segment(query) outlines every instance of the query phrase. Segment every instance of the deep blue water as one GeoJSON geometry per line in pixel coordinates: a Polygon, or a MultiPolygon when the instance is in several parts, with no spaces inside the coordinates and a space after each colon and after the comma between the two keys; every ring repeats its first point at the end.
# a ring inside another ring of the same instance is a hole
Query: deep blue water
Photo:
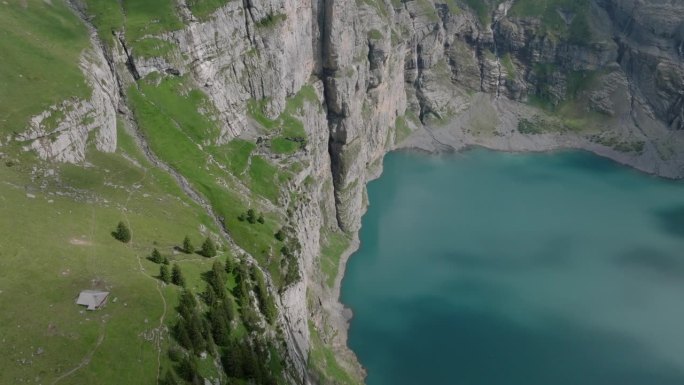
{"type": "Polygon", "coordinates": [[[431,384],[504,385],[684,385],[684,183],[654,178],[586,153],[511,154],[474,150],[442,157],[403,153],[387,154],[383,176],[369,185],[369,211],[363,219],[360,250],[351,257],[342,286],[342,301],[354,311],[348,342],[368,371],[368,385],[431,384]]]}

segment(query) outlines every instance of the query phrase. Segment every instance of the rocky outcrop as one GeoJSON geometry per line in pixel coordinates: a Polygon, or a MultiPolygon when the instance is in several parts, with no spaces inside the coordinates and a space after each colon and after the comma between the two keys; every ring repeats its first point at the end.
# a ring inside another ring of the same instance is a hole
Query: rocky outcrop
{"type": "Polygon", "coordinates": [[[684,36],[684,7],[679,2],[669,1],[617,0],[605,0],[597,3],[606,10],[614,24],[614,38],[619,48],[619,55],[617,61],[633,82],[631,92],[645,100],[655,116],[666,123],[671,129],[680,130],[684,129],[682,102],[684,95],[684,50],[682,50],[682,36],[684,36]]]}
{"type": "Polygon", "coordinates": [[[87,146],[91,137],[98,151],[113,152],[117,147],[117,119],[116,112],[119,102],[118,87],[114,76],[95,37],[95,33],[91,31],[91,47],[82,53],[79,65],[92,92],[89,100],[75,99],[66,100],[31,118],[27,131],[19,135],[17,140],[28,143],[27,148],[34,149],[41,158],[61,162],[80,162],[85,160],[87,146]]]}
{"type": "MultiPolygon", "coordinates": [[[[190,73],[195,81],[211,99],[217,109],[224,128],[220,141],[225,142],[239,135],[246,127],[245,102],[249,99],[268,100],[265,111],[269,117],[275,117],[282,113],[285,106],[286,97],[293,95],[309,80],[314,70],[318,57],[314,54],[315,10],[311,0],[269,0],[249,2],[229,2],[212,15],[207,21],[190,20],[184,29],[167,34],[161,37],[177,45],[178,49],[173,60],[175,66],[190,73]]],[[[154,67],[147,65],[143,76],[154,67]]],[[[169,66],[163,66],[156,69],[164,72],[169,66]]]]}

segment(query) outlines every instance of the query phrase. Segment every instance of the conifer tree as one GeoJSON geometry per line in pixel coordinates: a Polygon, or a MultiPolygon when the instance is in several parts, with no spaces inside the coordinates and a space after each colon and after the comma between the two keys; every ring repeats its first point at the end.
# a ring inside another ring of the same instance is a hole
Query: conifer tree
{"type": "Polygon", "coordinates": [[[218,261],[216,260],[212,266],[212,270],[209,276],[209,284],[212,286],[217,297],[221,299],[225,297],[226,291],[225,283],[227,279],[224,266],[218,261]]]}
{"type": "Polygon", "coordinates": [[[179,265],[178,264],[174,264],[172,268],[172,274],[171,279],[172,283],[178,286],[184,287],[185,285],[185,280],[183,276],[179,265]]]}
{"type": "Polygon", "coordinates": [[[124,243],[126,243],[130,242],[131,238],[131,234],[129,229],[123,221],[120,221],[117,226],[117,229],[111,234],[115,237],[114,238],[124,243]]]}
{"type": "Polygon", "coordinates": [[[211,284],[207,285],[207,286],[203,296],[205,301],[207,305],[212,306],[216,303],[217,303],[217,296],[215,291],[212,285],[211,284]]]}
{"type": "Polygon", "coordinates": [[[191,350],[193,347],[184,322],[181,320],[176,326],[176,338],[179,344],[186,349],[191,350]]]}
{"type": "Polygon", "coordinates": [[[226,259],[225,266],[225,272],[229,274],[233,272],[235,264],[235,260],[230,256],[229,255],[226,259]]]}
{"type": "Polygon", "coordinates": [[[242,344],[241,348],[241,352],[243,368],[243,372],[246,378],[254,379],[259,384],[260,375],[259,364],[256,356],[253,350],[246,344],[242,344]]]}
{"type": "Polygon", "coordinates": [[[192,384],[203,384],[202,379],[198,372],[197,363],[194,357],[190,356],[191,357],[185,357],[180,363],[178,367],[178,371],[180,376],[186,381],[192,384]]]}
{"type": "Polygon", "coordinates": [[[229,341],[230,322],[231,320],[225,312],[224,304],[220,301],[215,301],[210,305],[211,307],[208,314],[212,336],[215,343],[221,346],[226,346],[229,341]]]}
{"type": "Polygon", "coordinates": [[[182,292],[180,296],[178,309],[180,314],[185,318],[189,319],[191,314],[194,312],[197,306],[197,302],[194,295],[190,290],[187,289],[182,292]]]}
{"type": "Polygon", "coordinates": [[[253,266],[252,275],[255,281],[255,286],[257,297],[259,301],[259,308],[261,312],[265,317],[268,322],[272,324],[276,317],[277,311],[274,300],[268,291],[263,274],[256,266],[253,266]]]}
{"type": "Polygon", "coordinates": [[[201,255],[202,255],[208,258],[211,258],[217,255],[216,247],[213,241],[208,237],[207,237],[201,247],[201,255]]]}
{"type": "Polygon", "coordinates": [[[181,380],[178,376],[173,369],[168,369],[165,376],[160,382],[163,385],[182,385],[182,381],[181,380]]]}
{"type": "Polygon", "coordinates": [[[256,221],[257,220],[255,211],[253,209],[249,209],[247,212],[247,220],[250,224],[254,224],[256,221]]]}
{"type": "Polygon", "coordinates": [[[242,351],[240,347],[236,342],[232,342],[229,346],[225,351],[222,358],[222,363],[224,367],[226,373],[229,377],[234,378],[242,378],[244,374],[242,368],[243,366],[241,353],[242,351]]]}
{"type": "Polygon", "coordinates": [[[171,282],[171,275],[167,266],[167,265],[162,264],[161,266],[160,264],[160,276],[159,276],[162,281],[167,284],[171,282]]]}
{"type": "Polygon", "coordinates": [[[203,332],[202,321],[196,311],[193,311],[193,313],[187,323],[186,323],[188,334],[192,343],[193,349],[196,353],[200,353],[206,349],[206,341],[203,332]]]}
{"type": "Polygon", "coordinates": [[[248,307],[249,303],[248,273],[245,264],[240,264],[235,268],[236,278],[236,285],[233,290],[233,293],[236,298],[241,306],[248,307]]]}
{"type": "Polygon", "coordinates": [[[234,304],[231,298],[227,297],[225,298],[224,298],[221,304],[223,308],[223,312],[225,315],[227,319],[227,321],[232,321],[235,317],[235,311],[234,304]]]}
{"type": "Polygon", "coordinates": [[[187,236],[186,236],[183,241],[183,245],[182,247],[183,251],[187,254],[191,254],[194,252],[194,248],[189,237],[187,236]]]}
{"type": "Polygon", "coordinates": [[[155,248],[154,248],[151,254],[150,259],[152,262],[157,263],[162,263],[163,259],[159,251],[155,248]]]}

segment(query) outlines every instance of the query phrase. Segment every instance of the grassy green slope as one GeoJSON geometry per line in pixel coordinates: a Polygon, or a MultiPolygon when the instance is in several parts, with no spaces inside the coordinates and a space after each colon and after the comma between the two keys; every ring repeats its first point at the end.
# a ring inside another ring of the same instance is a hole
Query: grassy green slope
{"type": "Polygon", "coordinates": [[[0,51],[2,55],[0,62],[0,128],[0,137],[4,138],[9,133],[16,133],[24,131],[29,118],[50,106],[70,97],[86,98],[91,94],[78,65],[80,53],[89,46],[89,42],[86,28],[61,0],[49,2],[38,0],[9,0],[0,5],[0,51]]]}
{"type": "Polygon", "coordinates": [[[279,213],[269,209],[270,205],[278,203],[281,186],[290,176],[287,171],[282,171],[261,156],[253,153],[256,144],[241,140],[218,146],[210,143],[218,134],[215,123],[205,115],[197,111],[203,107],[207,108],[207,101],[201,92],[187,89],[182,78],[166,78],[158,84],[143,80],[138,88],[133,87],[129,90],[136,117],[154,152],[162,159],[183,175],[208,199],[219,216],[223,217],[228,228],[235,241],[268,268],[276,282],[280,282],[281,273],[279,260],[282,244],[273,237],[283,221],[279,213]],[[265,224],[251,224],[239,220],[239,216],[251,207],[265,216],[265,224]]]}
{"type": "MultiPolygon", "coordinates": [[[[49,383],[73,370],[63,383],[86,384],[154,383],[156,377],[158,353],[155,331],[164,315],[164,324],[171,325],[177,293],[174,287],[161,287],[155,277],[159,267],[145,259],[154,246],[173,259],[190,259],[182,266],[199,265],[188,269],[189,281],[199,284],[199,271],[209,270],[210,262],[199,257],[172,256],[172,249],[187,233],[198,242],[200,224],[216,232],[212,222],[196,204],[186,198],[171,178],[149,166],[136,151],[130,138],[121,133],[121,150],[114,154],[89,153],[90,167],[43,164],[25,153],[11,167],[0,165],[0,231],[3,235],[3,246],[0,252],[0,318],[1,362],[0,383],[15,383],[40,378],[42,383],[49,383]],[[106,288],[112,292],[112,300],[102,311],[86,312],[74,302],[79,291],[92,287],[106,288]],[[134,237],[130,244],[122,244],[109,235],[120,219],[128,223],[134,237]],[[57,175],[32,179],[28,177],[36,164],[41,169],[54,169],[57,175]]],[[[165,354],[166,341],[164,337],[160,357],[162,368],[170,365],[165,354]]]]}
{"type": "Polygon", "coordinates": [[[187,3],[189,8],[193,14],[197,17],[201,19],[206,19],[215,11],[220,7],[233,0],[188,0],[187,3]]]}

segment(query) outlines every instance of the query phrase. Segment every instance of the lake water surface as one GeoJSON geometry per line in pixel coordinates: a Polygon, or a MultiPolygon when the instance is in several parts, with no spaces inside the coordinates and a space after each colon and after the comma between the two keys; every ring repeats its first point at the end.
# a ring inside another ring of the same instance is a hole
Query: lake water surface
{"type": "Polygon", "coordinates": [[[342,286],[342,301],[354,311],[348,342],[368,371],[368,385],[437,384],[496,385],[684,385],[684,184],[648,176],[586,153],[511,154],[474,150],[446,157],[393,153],[386,155],[384,175],[369,185],[370,210],[363,219],[360,250],[351,257],[342,286]]]}

